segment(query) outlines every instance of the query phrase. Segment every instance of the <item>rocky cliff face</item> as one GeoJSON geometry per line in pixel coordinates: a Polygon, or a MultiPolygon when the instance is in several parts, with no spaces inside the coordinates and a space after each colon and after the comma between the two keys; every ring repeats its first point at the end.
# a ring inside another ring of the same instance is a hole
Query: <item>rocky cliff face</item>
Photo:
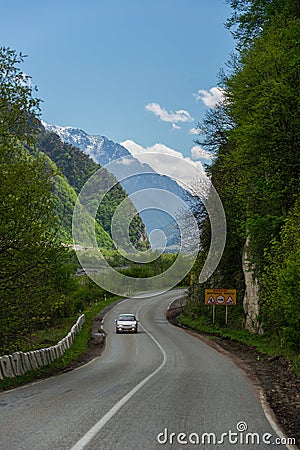
{"type": "Polygon", "coordinates": [[[245,244],[243,253],[242,258],[242,264],[245,280],[245,293],[243,303],[246,319],[245,325],[246,329],[252,332],[259,333],[264,333],[258,320],[259,310],[259,287],[258,282],[254,276],[253,266],[250,261],[249,236],[248,236],[245,244]]]}

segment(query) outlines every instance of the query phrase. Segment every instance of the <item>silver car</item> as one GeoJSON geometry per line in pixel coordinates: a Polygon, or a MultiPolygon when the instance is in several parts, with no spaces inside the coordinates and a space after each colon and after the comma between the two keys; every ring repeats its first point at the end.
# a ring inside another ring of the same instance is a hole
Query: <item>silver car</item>
{"type": "Polygon", "coordinates": [[[115,318],[116,328],[116,333],[125,332],[130,332],[137,333],[138,331],[138,321],[135,316],[134,314],[120,314],[116,320],[115,318]]]}

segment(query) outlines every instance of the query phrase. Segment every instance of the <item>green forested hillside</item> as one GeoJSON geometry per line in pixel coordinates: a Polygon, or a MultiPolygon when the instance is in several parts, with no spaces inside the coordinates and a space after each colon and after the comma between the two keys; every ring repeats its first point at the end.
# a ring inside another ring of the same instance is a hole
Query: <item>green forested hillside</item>
{"type": "MultiPolygon", "coordinates": [[[[67,318],[76,318],[78,311],[90,306],[93,301],[103,297],[103,290],[86,277],[75,277],[74,273],[77,266],[73,252],[65,248],[62,243],[71,239],[72,212],[77,195],[85,181],[99,167],[78,151],[70,147],[64,149],[57,136],[46,135],[41,137],[40,112],[40,100],[35,97],[35,89],[21,68],[24,58],[22,54],[8,48],[0,47],[0,184],[0,355],[26,348],[36,332],[60,325],[67,318]],[[49,151],[44,152],[41,143],[44,137],[44,142],[53,142],[53,160],[49,151]]],[[[109,249],[113,247],[112,239],[102,226],[112,214],[112,207],[126,196],[119,186],[116,186],[117,198],[112,195],[98,212],[98,223],[95,228],[99,244],[109,249]]],[[[139,244],[144,245],[143,226],[138,216],[136,222],[136,231],[132,228],[133,238],[139,244]]],[[[82,214],[82,225],[84,228],[86,217],[82,214]]]]}
{"type": "Polygon", "coordinates": [[[53,200],[52,181],[55,175],[53,168],[43,154],[36,152],[30,154],[24,147],[32,147],[34,140],[33,130],[39,113],[39,100],[34,97],[33,88],[19,66],[23,61],[23,56],[7,48],[0,48],[0,109],[1,113],[0,128],[0,276],[0,353],[20,348],[24,336],[40,326],[45,326],[61,313],[66,304],[70,275],[66,262],[66,253],[57,237],[57,224],[53,200]]]}
{"type": "MultiPolygon", "coordinates": [[[[299,213],[300,147],[300,56],[300,3],[289,0],[253,0],[248,2],[232,0],[233,13],[227,24],[234,34],[237,44],[236,52],[228,62],[227,69],[220,76],[220,82],[225,98],[224,102],[208,112],[203,123],[199,124],[199,129],[205,131],[197,142],[214,152],[214,161],[208,171],[224,205],[228,227],[226,248],[218,269],[205,286],[192,286],[190,294],[190,314],[208,319],[209,311],[196,300],[202,295],[205,287],[238,288],[238,306],[230,312],[232,326],[243,328],[246,324],[249,329],[268,335],[283,347],[300,350],[300,302],[298,292],[300,288],[300,260],[299,256],[300,228],[299,213]],[[245,254],[247,259],[247,273],[251,274],[245,284],[245,254]]],[[[210,240],[208,219],[202,225],[204,240],[204,249],[198,260],[200,268],[206,256],[210,240]]]]}
{"type": "MultiPolygon", "coordinates": [[[[63,175],[58,173],[53,179],[52,184],[54,197],[53,201],[58,218],[59,235],[63,243],[68,244],[72,243],[72,222],[74,206],[77,199],[77,195],[74,189],[63,175]]],[[[95,223],[95,232],[98,244],[101,247],[113,250],[114,246],[111,236],[103,228],[102,224],[97,221],[95,223]]]]}
{"type": "MultiPolygon", "coordinates": [[[[84,154],[78,149],[70,145],[63,143],[56,134],[45,130],[40,123],[37,144],[38,149],[46,154],[56,165],[70,185],[77,195],[79,194],[86,181],[101,167],[88,156],[84,154]]],[[[111,233],[111,221],[116,208],[127,196],[120,184],[116,182],[114,176],[103,169],[103,190],[110,184],[115,184],[113,188],[105,195],[97,213],[97,220],[100,226],[109,234],[111,233]]],[[[130,237],[133,244],[138,248],[147,248],[149,244],[146,234],[145,226],[137,214],[133,220],[130,227],[130,237]]],[[[66,194],[66,186],[60,177],[61,191],[56,184],[57,195],[62,200],[58,210],[62,213],[62,205],[65,209],[63,217],[63,222],[68,225],[68,230],[71,230],[72,211],[70,201],[65,202],[61,197],[66,194]]],[[[112,241],[101,238],[105,247],[113,248],[112,241]]]]}

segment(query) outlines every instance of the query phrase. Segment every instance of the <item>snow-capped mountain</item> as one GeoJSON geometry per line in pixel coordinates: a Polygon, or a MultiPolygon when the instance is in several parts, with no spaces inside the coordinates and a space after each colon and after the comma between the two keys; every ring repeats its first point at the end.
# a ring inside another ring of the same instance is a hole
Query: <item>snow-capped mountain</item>
{"type": "MultiPolygon", "coordinates": [[[[48,130],[57,134],[62,141],[80,149],[84,153],[90,156],[94,161],[103,166],[123,157],[127,157],[138,176],[123,178],[120,174],[115,171],[116,167],[112,167],[112,172],[116,177],[129,196],[144,189],[144,198],[145,204],[148,200],[151,204],[151,189],[159,189],[170,192],[184,201],[187,200],[188,193],[172,179],[164,175],[160,175],[147,164],[143,164],[133,157],[129,151],[123,146],[110,140],[104,136],[98,135],[90,135],[81,129],[47,124],[43,122],[43,126],[48,130]]],[[[158,204],[157,208],[150,208],[143,210],[143,201],[131,198],[142,219],[146,227],[148,237],[153,230],[159,229],[167,235],[167,248],[173,248],[176,252],[180,240],[174,217],[170,214],[165,212],[165,203],[162,199],[162,206],[159,205],[159,198],[155,198],[158,204]]],[[[151,243],[154,248],[156,243],[151,243]]],[[[111,167],[107,167],[109,171],[111,167]]]]}
{"type": "Polygon", "coordinates": [[[84,153],[88,155],[96,162],[103,166],[115,160],[125,156],[130,156],[130,152],[123,146],[110,140],[104,136],[98,135],[90,135],[81,129],[68,126],[64,127],[56,125],[51,125],[41,122],[46,129],[55,133],[60,137],[62,141],[80,149],[84,153]]]}

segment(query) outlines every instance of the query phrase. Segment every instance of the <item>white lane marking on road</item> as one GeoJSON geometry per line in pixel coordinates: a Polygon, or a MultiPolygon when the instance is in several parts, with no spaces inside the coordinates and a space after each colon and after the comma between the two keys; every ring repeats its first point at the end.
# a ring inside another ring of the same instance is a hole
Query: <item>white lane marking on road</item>
{"type": "MultiPolygon", "coordinates": [[[[159,367],[155,371],[150,374],[139,383],[129,392],[110,409],[89,431],[70,449],[72,450],[81,450],[85,448],[91,441],[94,437],[106,424],[137,392],[159,372],[164,366],[166,364],[167,358],[166,352],[152,334],[146,329],[142,327],[144,330],[155,343],[161,351],[163,356],[163,360],[159,367]]],[[[141,310],[148,303],[144,303],[137,312],[137,316],[141,310]]]]}

